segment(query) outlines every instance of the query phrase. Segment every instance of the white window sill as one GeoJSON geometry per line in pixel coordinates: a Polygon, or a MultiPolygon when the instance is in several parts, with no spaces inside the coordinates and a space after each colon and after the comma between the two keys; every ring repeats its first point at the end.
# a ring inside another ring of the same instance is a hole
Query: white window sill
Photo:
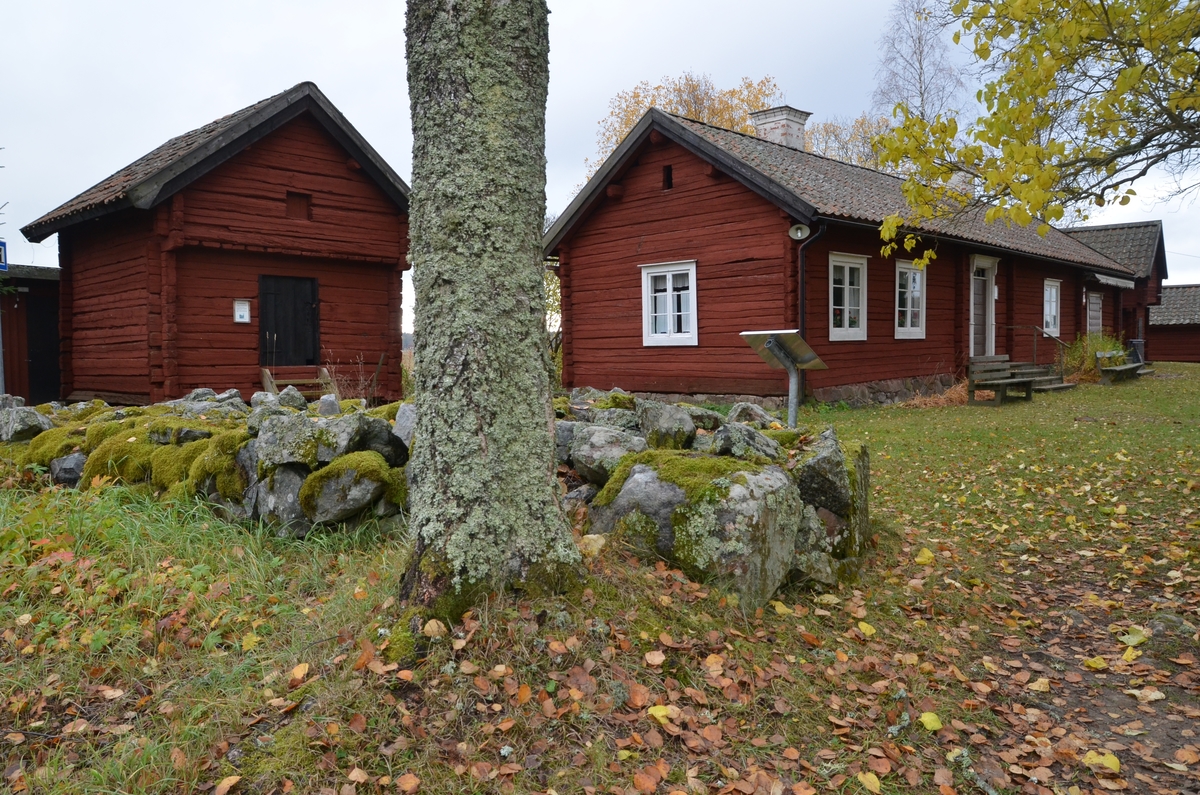
{"type": "Polygon", "coordinates": [[[925,329],[895,329],[895,339],[911,339],[922,340],[926,338],[925,329]]]}
{"type": "Polygon", "coordinates": [[[689,337],[680,336],[678,337],[644,337],[643,342],[643,347],[676,346],[698,346],[698,340],[695,336],[689,337]]]}
{"type": "Polygon", "coordinates": [[[830,331],[830,341],[865,341],[867,337],[865,330],[845,330],[835,329],[830,331]]]}

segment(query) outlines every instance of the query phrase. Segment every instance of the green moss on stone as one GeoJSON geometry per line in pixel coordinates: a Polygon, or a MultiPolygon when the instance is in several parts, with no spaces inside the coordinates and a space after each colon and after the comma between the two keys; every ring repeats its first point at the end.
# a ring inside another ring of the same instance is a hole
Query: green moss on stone
{"type": "Polygon", "coordinates": [[[759,472],[762,468],[761,464],[725,456],[717,456],[686,451],[668,450],[648,450],[643,452],[630,454],[623,457],[607,483],[593,501],[594,505],[602,506],[610,504],[620,492],[634,465],[641,464],[649,466],[655,470],[660,480],[674,484],[683,489],[689,502],[696,502],[711,494],[723,495],[719,486],[714,486],[714,481],[728,477],[738,472],[759,472]]]}
{"type": "Polygon", "coordinates": [[[592,408],[597,410],[612,409],[619,409],[634,410],[636,407],[636,399],[631,395],[619,392],[612,392],[605,397],[598,400],[592,404],[592,408]]]}
{"type": "Polygon", "coordinates": [[[370,409],[366,412],[367,416],[393,421],[399,408],[402,404],[402,401],[397,401],[370,409]]]}
{"type": "Polygon", "coordinates": [[[114,433],[95,447],[89,455],[82,474],[81,483],[88,484],[96,477],[109,477],[128,484],[144,482],[149,478],[151,470],[151,457],[157,446],[147,440],[144,429],[118,428],[119,433],[114,433]]]}
{"type": "Polygon", "coordinates": [[[36,464],[43,467],[49,467],[52,460],[71,454],[76,448],[80,448],[85,444],[84,429],[76,425],[56,428],[43,432],[31,440],[23,456],[21,464],[36,464]]]}
{"type": "Polygon", "coordinates": [[[187,479],[192,465],[198,457],[208,450],[211,445],[210,438],[181,445],[160,445],[151,455],[151,481],[156,488],[162,491],[168,491],[177,484],[187,479]]]}
{"type": "Polygon", "coordinates": [[[574,416],[571,411],[570,400],[566,395],[553,398],[552,402],[554,411],[557,418],[567,420],[574,420],[574,416]]]}
{"type": "Polygon", "coordinates": [[[339,407],[342,413],[351,413],[364,411],[364,401],[360,398],[352,398],[339,401],[339,407]]]}
{"type": "Polygon", "coordinates": [[[72,423],[81,423],[88,420],[110,408],[103,401],[97,400],[93,400],[77,409],[67,413],[72,423]]]}
{"type": "Polygon", "coordinates": [[[792,448],[801,437],[806,435],[806,431],[802,429],[791,429],[775,430],[770,429],[762,431],[763,434],[777,442],[782,448],[787,449],[792,448]]]}
{"type": "Polygon", "coordinates": [[[124,419],[90,424],[86,431],[83,451],[89,455],[108,439],[123,432],[132,431],[137,425],[136,419],[124,419]]]}
{"type": "Polygon", "coordinates": [[[187,419],[175,416],[161,416],[151,420],[146,426],[148,434],[168,437],[172,444],[177,444],[179,433],[186,429],[191,430],[206,431],[213,433],[220,429],[220,425],[210,422],[206,422],[201,420],[187,419]]]}
{"type": "Polygon", "coordinates": [[[310,515],[314,512],[317,499],[326,483],[351,471],[356,472],[359,478],[368,479],[384,484],[386,497],[395,505],[404,507],[407,501],[407,488],[404,468],[390,468],[380,453],[372,451],[363,451],[347,454],[336,458],[326,466],[307,477],[299,493],[300,506],[310,515]]]}
{"type": "Polygon", "coordinates": [[[206,482],[209,478],[213,478],[219,496],[229,500],[240,500],[247,486],[246,476],[236,462],[236,453],[252,437],[244,430],[233,430],[220,433],[208,440],[208,447],[193,462],[189,471],[189,479],[197,486],[206,482]]]}

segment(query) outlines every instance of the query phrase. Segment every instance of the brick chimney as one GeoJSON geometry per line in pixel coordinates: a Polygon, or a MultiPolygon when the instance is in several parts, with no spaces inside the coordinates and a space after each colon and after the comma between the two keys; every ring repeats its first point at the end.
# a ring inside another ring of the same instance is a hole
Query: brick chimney
{"type": "Polygon", "coordinates": [[[750,113],[750,117],[757,137],[793,148],[801,150],[805,149],[805,124],[812,114],[784,105],[750,113]]]}

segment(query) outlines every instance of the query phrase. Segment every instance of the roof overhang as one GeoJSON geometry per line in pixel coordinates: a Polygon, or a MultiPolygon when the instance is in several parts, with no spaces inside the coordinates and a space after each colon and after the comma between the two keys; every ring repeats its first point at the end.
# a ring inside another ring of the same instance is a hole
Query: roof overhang
{"type": "Polygon", "coordinates": [[[127,189],[123,196],[106,203],[23,227],[21,231],[30,242],[37,243],[53,234],[76,224],[128,208],[149,209],[164,201],[188,185],[221,165],[245,149],[307,111],[359,163],[363,170],[395,202],[402,212],[407,212],[410,188],[313,83],[305,82],[280,95],[273,101],[204,144],[127,189]]]}
{"type": "Polygon", "coordinates": [[[671,116],[651,107],[571,202],[543,237],[543,253],[549,257],[576,225],[604,198],[607,184],[621,175],[653,132],[657,131],[667,139],[683,147],[779,207],[801,222],[812,223],[816,216],[816,208],[770,178],[674,121],[671,116]]]}
{"type": "Polygon", "coordinates": [[[1134,289],[1136,285],[1134,281],[1095,272],[1089,272],[1088,277],[1104,285],[1115,287],[1122,289],[1134,289]]]}

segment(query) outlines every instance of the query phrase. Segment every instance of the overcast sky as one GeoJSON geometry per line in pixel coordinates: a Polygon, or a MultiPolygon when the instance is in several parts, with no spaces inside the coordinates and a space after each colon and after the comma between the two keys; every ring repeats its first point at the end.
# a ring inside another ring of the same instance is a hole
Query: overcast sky
{"type": "MultiPolygon", "coordinates": [[[[0,83],[0,204],[7,200],[0,236],[8,241],[10,262],[56,265],[56,236],[36,246],[25,241],[18,229],[167,140],[307,79],[315,82],[406,181],[411,174],[411,131],[405,81],[403,2],[343,0],[211,0],[183,3],[73,0],[11,0],[5,3],[0,83]]],[[[594,156],[596,125],[614,94],[641,81],[691,71],[708,73],[723,88],[744,77],[774,76],[790,104],[814,113],[814,122],[836,116],[856,116],[869,106],[876,65],[876,47],[891,0],[683,1],[551,0],[551,82],[548,111],[548,210],[561,213],[583,178],[585,157],[594,156]]],[[[1094,215],[1094,223],[1161,217],[1165,225],[1171,283],[1200,283],[1200,208],[1194,200],[1154,204],[1155,190],[1147,184],[1134,204],[1094,215]]]]}

